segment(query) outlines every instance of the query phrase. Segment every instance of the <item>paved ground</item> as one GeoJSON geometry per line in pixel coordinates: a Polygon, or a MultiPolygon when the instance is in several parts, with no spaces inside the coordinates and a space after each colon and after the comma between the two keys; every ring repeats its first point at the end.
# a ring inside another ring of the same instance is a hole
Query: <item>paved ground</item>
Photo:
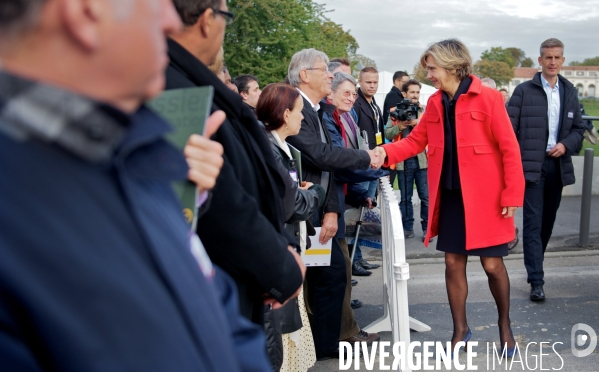
{"type": "MultiPolygon", "coordinates": [[[[492,348],[493,343],[499,343],[496,308],[488,288],[486,277],[477,259],[473,259],[468,265],[469,293],[467,311],[470,326],[473,332],[472,341],[479,341],[474,349],[478,354],[472,361],[479,371],[494,370],[527,370],[599,371],[599,347],[589,356],[583,358],[575,357],[571,349],[571,330],[576,323],[586,323],[599,334],[599,197],[593,197],[590,247],[577,247],[580,203],[580,197],[567,197],[563,200],[545,261],[546,280],[545,289],[547,300],[543,303],[533,303],[528,299],[530,287],[526,282],[526,274],[523,264],[521,244],[505,259],[511,282],[511,316],[513,332],[520,346],[530,345],[529,350],[521,353],[522,365],[517,357],[511,366],[496,364],[494,369],[491,358],[487,367],[487,345],[492,348]],[[543,346],[542,367],[539,363],[539,342],[549,342],[543,346]]],[[[451,317],[445,290],[443,257],[434,250],[434,245],[427,249],[423,247],[417,231],[417,238],[407,240],[407,251],[411,277],[408,283],[410,315],[430,326],[432,330],[424,333],[411,332],[411,341],[438,341],[445,342],[451,338],[451,317]]],[[[370,277],[355,277],[360,283],[354,288],[353,297],[362,300],[365,305],[354,312],[360,325],[366,326],[383,315],[382,270],[377,268],[370,277]]],[[[329,360],[316,363],[310,372],[339,371],[339,360],[329,360]]],[[[371,261],[380,261],[380,250],[364,249],[364,256],[371,261]]],[[[382,341],[391,341],[391,332],[382,332],[382,341]]],[[[466,363],[466,355],[463,351],[459,359],[462,363],[466,363]]],[[[379,360],[376,358],[373,371],[379,371],[379,360]]],[[[359,370],[367,371],[362,360],[359,370]]],[[[521,214],[516,223],[521,225],[521,214]]]]}

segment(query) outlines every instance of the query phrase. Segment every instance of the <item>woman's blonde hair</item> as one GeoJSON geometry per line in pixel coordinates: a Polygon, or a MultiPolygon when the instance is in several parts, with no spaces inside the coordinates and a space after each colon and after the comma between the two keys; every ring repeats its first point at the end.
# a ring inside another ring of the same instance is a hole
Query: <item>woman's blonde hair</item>
{"type": "Polygon", "coordinates": [[[208,66],[208,67],[215,75],[219,76],[219,74],[223,72],[224,62],[224,50],[222,46],[221,46],[220,50],[217,55],[214,63],[208,66]]]}
{"type": "Polygon", "coordinates": [[[429,55],[435,60],[436,64],[445,69],[456,77],[460,81],[469,76],[472,72],[472,60],[468,49],[459,39],[447,39],[435,43],[429,46],[425,52],[421,55],[420,62],[421,66],[426,69],[426,60],[429,55]]]}

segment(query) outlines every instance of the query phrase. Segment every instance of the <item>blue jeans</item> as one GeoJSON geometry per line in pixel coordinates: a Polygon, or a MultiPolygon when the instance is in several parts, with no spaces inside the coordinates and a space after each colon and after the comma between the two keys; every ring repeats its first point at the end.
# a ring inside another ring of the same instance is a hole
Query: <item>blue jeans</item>
{"type": "Polygon", "coordinates": [[[403,231],[413,231],[414,227],[414,221],[412,199],[414,182],[416,183],[416,187],[421,203],[421,212],[420,210],[421,223],[423,231],[427,230],[428,220],[428,196],[427,169],[420,169],[417,158],[413,157],[404,162],[404,170],[398,170],[397,177],[399,186],[401,193],[400,210],[402,215],[403,231]]]}

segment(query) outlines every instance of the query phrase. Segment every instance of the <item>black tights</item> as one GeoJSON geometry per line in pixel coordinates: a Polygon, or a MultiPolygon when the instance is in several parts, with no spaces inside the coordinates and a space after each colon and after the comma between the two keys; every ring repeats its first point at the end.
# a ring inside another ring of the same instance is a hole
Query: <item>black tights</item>
{"type": "MultiPolygon", "coordinates": [[[[466,275],[466,268],[468,256],[460,254],[450,253],[445,253],[445,257],[446,269],[445,273],[447,293],[452,315],[454,327],[452,339],[452,348],[458,342],[463,340],[466,335],[468,329],[468,325],[466,317],[466,300],[468,293],[468,285],[466,275]]],[[[501,346],[511,348],[515,346],[515,341],[511,330],[509,314],[510,300],[510,284],[508,275],[502,257],[480,257],[481,263],[487,276],[490,289],[496,303],[498,311],[498,322],[501,346]]]]}

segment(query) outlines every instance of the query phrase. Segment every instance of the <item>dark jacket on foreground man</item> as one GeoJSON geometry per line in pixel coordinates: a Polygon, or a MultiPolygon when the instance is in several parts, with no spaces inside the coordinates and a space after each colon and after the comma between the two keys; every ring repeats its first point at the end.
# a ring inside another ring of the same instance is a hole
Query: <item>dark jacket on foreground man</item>
{"type": "Polygon", "coordinates": [[[242,102],[241,97],[230,90],[202,63],[176,42],[168,39],[170,63],[166,72],[167,82],[166,89],[171,89],[210,85],[214,87],[214,99],[213,110],[222,110],[226,113],[227,119],[212,138],[224,146],[224,164],[213,190],[210,208],[198,220],[198,233],[211,259],[233,277],[239,288],[241,314],[257,323],[262,323],[263,313],[263,295],[267,293],[282,303],[294,294],[302,283],[302,274],[293,255],[287,249],[288,245],[296,246],[296,240],[284,231],[285,212],[281,200],[285,198],[286,182],[275,159],[265,134],[252,113],[242,102]]]}
{"type": "MultiPolygon", "coordinates": [[[[508,112],[519,143],[526,182],[537,182],[541,176],[541,169],[546,153],[546,148],[549,136],[547,118],[548,104],[546,94],[541,83],[540,71],[531,80],[517,86],[509,102],[508,112]]],[[[559,158],[563,186],[575,183],[575,176],[571,156],[580,152],[584,130],[577,97],[577,91],[568,80],[558,75],[560,89],[559,90],[561,103],[558,134],[557,141],[562,143],[566,149],[566,153],[559,158]]]]}
{"type": "Polygon", "coordinates": [[[109,372],[116,371],[268,371],[262,331],[239,314],[236,290],[233,281],[219,269],[196,261],[190,250],[189,231],[181,213],[181,208],[171,188],[171,181],[186,179],[188,168],[183,156],[162,138],[172,128],[154,113],[143,107],[131,115],[60,88],[37,83],[0,71],[0,231],[0,371],[21,371],[109,372]]]}

